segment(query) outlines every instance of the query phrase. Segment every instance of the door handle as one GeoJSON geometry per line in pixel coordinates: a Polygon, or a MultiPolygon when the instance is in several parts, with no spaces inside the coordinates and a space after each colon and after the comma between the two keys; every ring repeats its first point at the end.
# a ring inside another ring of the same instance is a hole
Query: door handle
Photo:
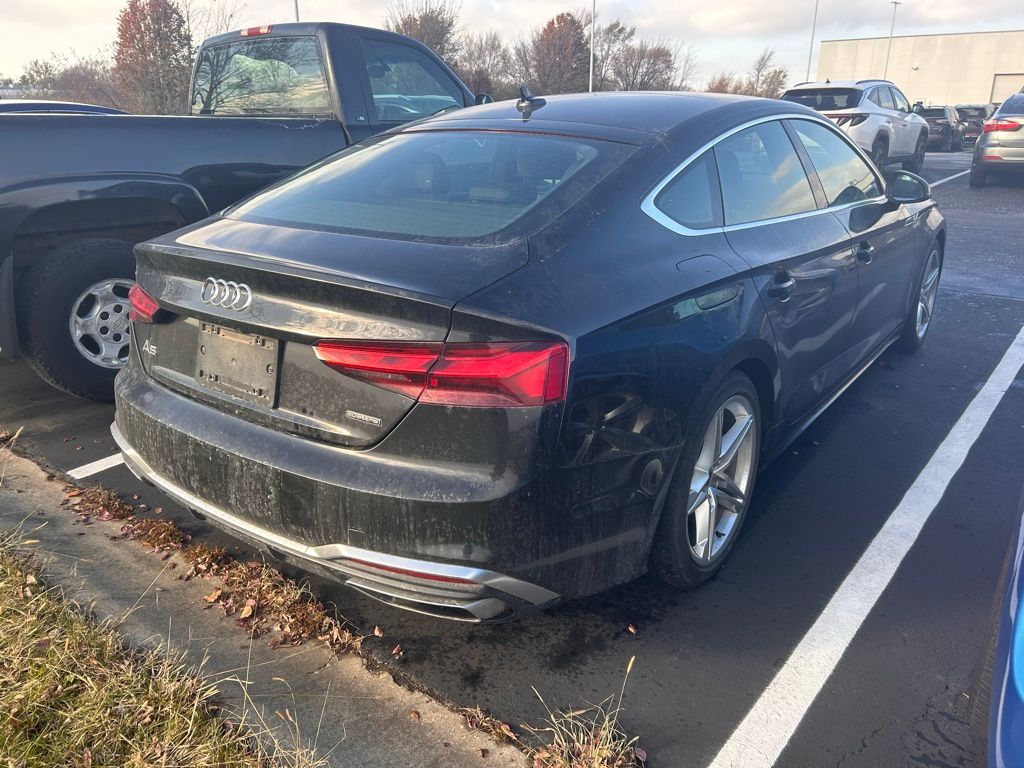
{"type": "Polygon", "coordinates": [[[781,272],[775,275],[775,279],[766,289],[766,294],[770,297],[778,299],[781,303],[789,300],[793,289],[796,283],[795,279],[786,272],[781,272]]]}
{"type": "Polygon", "coordinates": [[[866,241],[862,241],[857,247],[855,251],[856,258],[860,261],[866,264],[870,263],[872,260],[875,247],[870,243],[866,241]]]}

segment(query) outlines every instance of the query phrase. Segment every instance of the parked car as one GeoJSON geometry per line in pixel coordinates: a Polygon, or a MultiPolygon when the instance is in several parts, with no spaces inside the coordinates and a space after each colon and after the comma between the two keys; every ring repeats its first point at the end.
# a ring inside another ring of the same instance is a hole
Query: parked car
{"type": "Polygon", "coordinates": [[[133,244],[203,218],[345,146],[402,123],[440,111],[474,104],[474,97],[449,67],[418,41],[388,32],[340,24],[300,23],[242,30],[210,38],[200,49],[194,69],[189,116],[81,115],[0,115],[4,160],[0,170],[0,357],[24,356],[47,382],[74,395],[111,400],[113,377],[128,355],[127,296],[134,274],[133,244]]]}
{"type": "Polygon", "coordinates": [[[870,155],[877,168],[883,169],[891,163],[902,162],[902,169],[917,173],[923,165],[929,134],[928,123],[913,111],[905,95],[888,80],[869,80],[802,83],[786,91],[781,99],[804,105],[824,114],[844,130],[857,145],[870,155]]]}
{"type": "Polygon", "coordinates": [[[956,106],[957,111],[965,124],[964,140],[973,143],[981,135],[984,121],[995,111],[995,107],[990,104],[962,104],[956,106]]]}
{"type": "Polygon", "coordinates": [[[984,122],[982,135],[975,144],[969,181],[971,187],[981,187],[994,178],[1013,175],[1019,177],[1024,176],[1024,94],[1011,96],[1003,102],[995,114],[984,122]]]}
{"type": "Polygon", "coordinates": [[[812,110],[786,102],[709,94],[600,93],[505,102],[446,115],[364,142],[206,221],[138,246],[138,285],[131,290],[134,341],[128,364],[117,377],[115,438],[130,469],[217,526],[396,606],[455,619],[491,621],[616,586],[652,568],[669,584],[692,588],[713,577],[732,550],[745,517],[759,466],[778,453],[893,342],[914,350],[928,333],[943,259],[946,227],[922,178],[899,171],[888,184],[848,137],[812,110]]]}
{"type": "Polygon", "coordinates": [[[1024,531],[1018,518],[1014,545],[1010,551],[1004,591],[999,613],[994,624],[994,652],[985,658],[992,660],[983,670],[985,684],[991,686],[989,709],[988,763],[989,768],[1016,768],[1024,751],[1024,616],[1020,616],[1020,608],[1024,599],[1024,531]]]}
{"type": "Polygon", "coordinates": [[[929,126],[928,149],[935,148],[945,152],[958,151],[963,149],[966,125],[955,108],[948,106],[930,106],[921,108],[916,112],[926,120],[929,126]]]}
{"type": "Polygon", "coordinates": [[[128,114],[122,110],[106,106],[69,102],[45,100],[0,100],[0,114],[17,113],[49,113],[72,114],[128,114]]]}

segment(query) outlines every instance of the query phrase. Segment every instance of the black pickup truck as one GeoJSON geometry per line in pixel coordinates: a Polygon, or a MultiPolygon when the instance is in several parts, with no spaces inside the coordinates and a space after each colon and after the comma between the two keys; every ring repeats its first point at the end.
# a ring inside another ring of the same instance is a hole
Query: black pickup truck
{"type": "Polygon", "coordinates": [[[197,54],[188,116],[95,115],[0,115],[0,358],[25,356],[42,378],[66,392],[94,399],[111,399],[113,376],[126,358],[128,346],[128,293],[134,273],[133,245],[203,218],[329,154],[398,124],[490,99],[473,95],[446,64],[421,43],[394,33],[334,23],[290,23],[233,32],[207,39],[197,54]]]}

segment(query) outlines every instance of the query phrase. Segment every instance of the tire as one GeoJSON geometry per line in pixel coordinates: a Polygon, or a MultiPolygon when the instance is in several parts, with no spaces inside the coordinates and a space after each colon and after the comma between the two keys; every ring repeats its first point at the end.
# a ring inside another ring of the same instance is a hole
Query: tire
{"type": "Polygon", "coordinates": [[[90,239],[72,243],[48,255],[30,270],[17,288],[17,304],[20,336],[28,362],[43,380],[62,391],[87,399],[109,401],[113,399],[113,379],[124,360],[103,355],[103,349],[117,349],[119,355],[126,356],[128,340],[127,319],[127,288],[134,279],[135,263],[132,243],[113,239],[90,239]],[[103,329],[105,337],[86,335],[77,343],[72,334],[74,308],[91,316],[93,308],[98,326],[101,307],[110,305],[111,325],[97,328],[96,335],[103,329]],[[112,296],[101,306],[96,294],[82,297],[91,288],[109,284],[112,296]]]}
{"type": "Polygon", "coordinates": [[[756,389],[748,376],[735,372],[727,377],[690,419],[685,445],[670,487],[651,549],[651,567],[661,580],[677,588],[693,589],[710,580],[720,569],[733,549],[745,519],[757,474],[761,435],[761,412],[756,389]],[[725,434],[744,435],[736,440],[737,450],[720,475],[710,482],[711,474],[699,466],[711,466],[710,453],[704,450],[705,440],[716,423],[720,412],[727,414],[723,420],[725,434]],[[691,515],[692,500],[700,497],[690,489],[698,482],[699,472],[708,476],[703,482],[704,498],[691,515]],[[718,521],[713,534],[707,524],[703,537],[697,532],[696,523],[702,517],[705,522],[718,521]],[[743,499],[738,506],[724,502],[731,497],[743,499]],[[718,510],[709,502],[717,500],[718,510]]]}
{"type": "Polygon", "coordinates": [[[962,134],[954,141],[954,151],[960,152],[964,150],[965,141],[962,134]]]}
{"type": "Polygon", "coordinates": [[[985,186],[987,182],[987,178],[986,174],[976,171],[972,169],[969,175],[969,186],[975,188],[980,188],[985,186]]]}
{"type": "Polygon", "coordinates": [[[897,343],[898,347],[905,352],[915,352],[923,346],[930,328],[934,310],[935,301],[943,265],[943,253],[940,245],[936,240],[931,246],[921,274],[916,283],[915,298],[908,312],[901,335],[897,343]],[[927,311],[923,326],[919,323],[920,313],[927,311]],[[930,294],[930,298],[924,295],[927,290],[930,294]],[[934,280],[930,279],[934,269],[934,280]],[[927,310],[923,309],[927,304],[927,310]]]}
{"type": "Polygon", "coordinates": [[[879,172],[884,173],[885,167],[888,163],[888,143],[886,139],[882,137],[877,137],[872,145],[871,158],[879,172]]]}
{"type": "Polygon", "coordinates": [[[952,132],[950,132],[944,137],[940,152],[949,152],[953,151],[954,142],[952,132]]]}
{"type": "Polygon", "coordinates": [[[903,170],[914,173],[919,173],[923,166],[927,149],[927,137],[922,134],[918,139],[913,156],[908,159],[903,161],[901,166],[903,170]]]}

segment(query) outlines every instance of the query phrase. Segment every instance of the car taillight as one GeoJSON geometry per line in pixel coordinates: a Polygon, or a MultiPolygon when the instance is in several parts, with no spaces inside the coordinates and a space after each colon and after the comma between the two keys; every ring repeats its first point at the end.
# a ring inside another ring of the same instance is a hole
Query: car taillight
{"type": "Polygon", "coordinates": [[[983,132],[1010,131],[1018,131],[1021,127],[1023,123],[1013,120],[993,118],[983,122],[983,132]]]}
{"type": "Polygon", "coordinates": [[[565,400],[569,363],[568,346],[560,342],[443,343],[370,342],[323,340],[313,346],[319,360],[341,373],[428,403],[458,406],[511,407],[541,405],[565,400]]]}
{"type": "Polygon", "coordinates": [[[129,303],[131,308],[129,313],[129,317],[133,322],[152,323],[157,313],[160,309],[158,304],[155,299],[148,294],[136,283],[129,289],[129,303]]]}
{"type": "Polygon", "coordinates": [[[831,114],[826,113],[826,116],[835,122],[839,127],[851,127],[856,126],[862,123],[868,118],[868,114],[853,113],[831,114]]]}

